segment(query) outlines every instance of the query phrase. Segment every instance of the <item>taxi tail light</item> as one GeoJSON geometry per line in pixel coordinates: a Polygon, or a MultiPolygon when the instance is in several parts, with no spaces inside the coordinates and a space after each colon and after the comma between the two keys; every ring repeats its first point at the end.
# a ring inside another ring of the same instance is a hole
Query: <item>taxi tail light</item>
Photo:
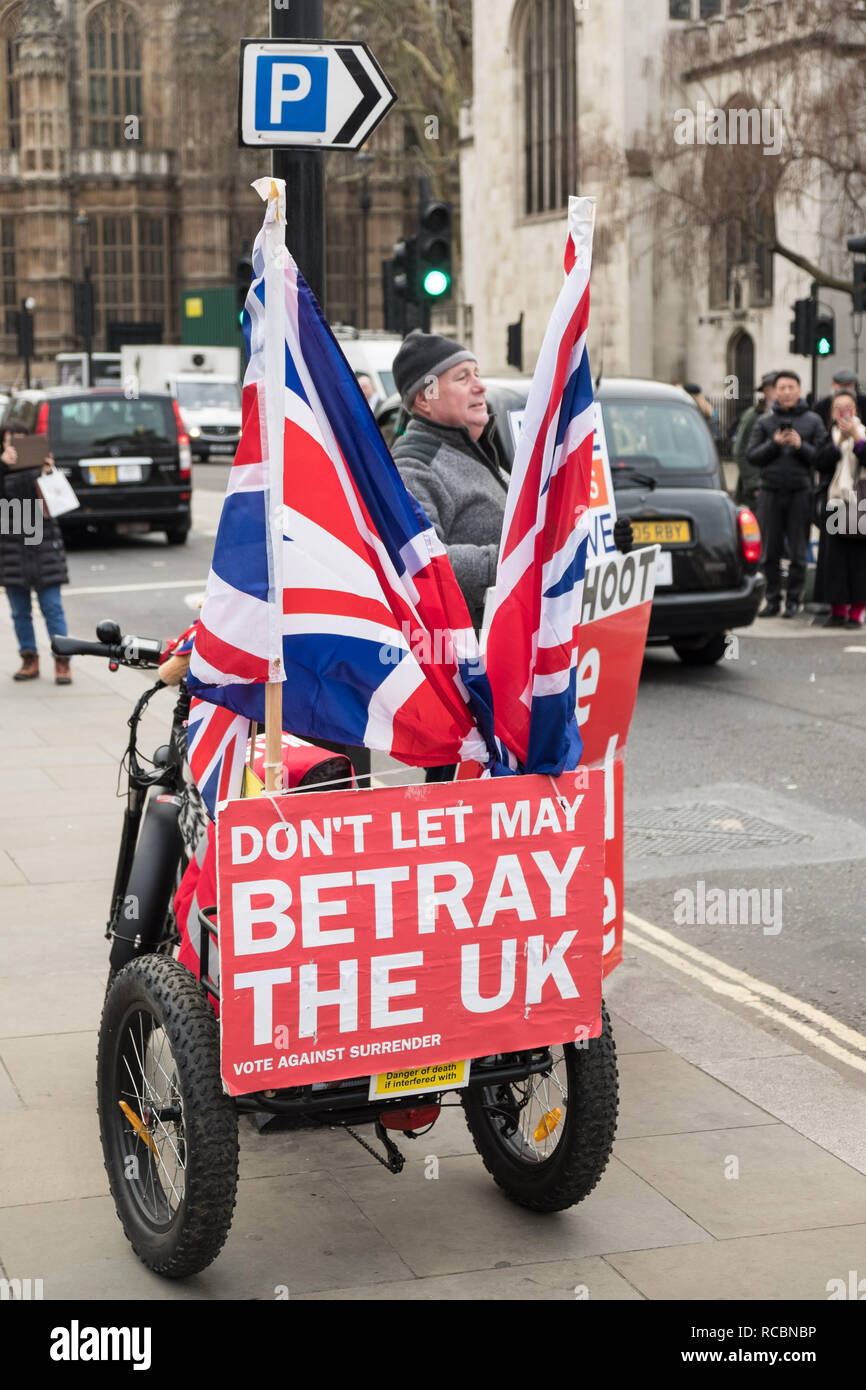
{"type": "Polygon", "coordinates": [[[192,469],[192,457],[189,436],[182,418],[177,400],[173,398],[172,403],[177,429],[180,462],[179,463],[179,473],[182,480],[190,480],[192,469]]]}
{"type": "Polygon", "coordinates": [[[405,1132],[414,1131],[425,1128],[430,1125],[438,1118],[441,1108],[439,1102],[417,1106],[386,1111],[381,1114],[380,1119],[384,1128],[405,1132]]]}
{"type": "Polygon", "coordinates": [[[761,556],[762,544],[760,530],[756,517],[750,509],[744,507],[739,509],[738,519],[741,549],[745,562],[752,565],[757,565],[761,556]]]}
{"type": "Polygon", "coordinates": [[[40,435],[48,435],[49,431],[49,402],[43,402],[39,409],[37,421],[35,429],[35,434],[40,435]]]}

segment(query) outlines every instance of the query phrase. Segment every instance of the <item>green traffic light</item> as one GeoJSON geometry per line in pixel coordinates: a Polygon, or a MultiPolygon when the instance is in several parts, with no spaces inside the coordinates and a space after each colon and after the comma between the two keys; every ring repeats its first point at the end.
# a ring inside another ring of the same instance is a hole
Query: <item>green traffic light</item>
{"type": "Polygon", "coordinates": [[[830,342],[825,336],[818,340],[817,349],[817,354],[821,356],[829,355],[831,348],[830,342]]]}
{"type": "Polygon", "coordinates": [[[450,286],[450,277],[441,270],[431,270],[425,275],[423,283],[424,292],[431,298],[438,298],[445,294],[450,286]]]}

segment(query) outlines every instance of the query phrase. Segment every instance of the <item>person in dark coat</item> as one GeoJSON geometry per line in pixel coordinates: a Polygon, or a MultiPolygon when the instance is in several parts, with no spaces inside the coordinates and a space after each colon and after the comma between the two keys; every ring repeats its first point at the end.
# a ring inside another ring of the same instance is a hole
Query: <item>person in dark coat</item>
{"type": "Polygon", "coordinates": [[[738,470],[738,479],[735,495],[735,503],[752,508],[756,507],[757,495],[760,485],[760,471],[749,463],[746,455],[755,423],[759,417],[771,408],[775,394],[776,372],[769,372],[762,377],[759,387],[760,399],[746,409],[738,426],[733,446],[733,454],[738,470]]]}
{"type": "Polygon", "coordinates": [[[760,470],[760,487],[757,499],[757,516],[764,544],[763,566],[767,580],[766,605],[760,617],[777,616],[781,606],[781,560],[786,542],[790,561],[784,618],[792,618],[799,609],[805,581],[807,541],[812,514],[812,477],[818,455],[827,443],[827,433],[820,419],[800,399],[800,378],[793,371],[782,371],[776,376],[776,398],[771,409],[755,421],[747,452],[748,462],[760,470]]]}
{"type": "Polygon", "coordinates": [[[861,627],[866,615],[866,516],[859,514],[856,483],[866,476],[866,427],[859,417],[856,397],[852,392],[840,391],[833,399],[831,407],[831,439],[817,457],[817,466],[826,489],[815,590],[816,599],[831,604],[831,612],[822,625],[834,627],[861,627]]]}
{"type": "MultiPolygon", "coordinates": [[[[0,531],[0,581],[6,589],[23,665],[12,677],[17,681],[28,681],[39,677],[39,662],[32,612],[32,591],[35,589],[50,640],[56,635],[66,635],[68,631],[61,596],[61,585],[68,582],[65,549],[59,525],[44,509],[35,486],[40,469],[16,469],[15,440],[27,435],[26,426],[11,417],[5,424],[0,451],[0,501],[2,508],[0,531]]],[[[57,657],[55,661],[55,682],[64,685],[71,683],[69,658],[57,657]]],[[[49,471],[54,462],[50,453],[42,471],[49,471]]]]}

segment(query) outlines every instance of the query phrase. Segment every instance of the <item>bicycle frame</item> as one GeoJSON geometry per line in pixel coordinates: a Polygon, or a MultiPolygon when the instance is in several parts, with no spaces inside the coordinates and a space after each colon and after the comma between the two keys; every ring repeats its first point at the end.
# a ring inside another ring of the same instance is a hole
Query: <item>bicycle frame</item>
{"type": "Polygon", "coordinates": [[[158,682],[139,698],[129,719],[130,736],[122,764],[127,766],[127,803],[124,814],[109,916],[105,934],[107,939],[114,940],[125,906],[127,889],[132,869],[148,793],[152,788],[163,787],[170,795],[179,793],[182,780],[183,756],[181,750],[181,732],[189,711],[189,696],[185,683],[181,683],[173,713],[169,745],[162,745],[154,755],[153,768],[145,768],[139,760],[137,749],[138,730],[141,718],[151,699],[167,687],[158,682]]]}

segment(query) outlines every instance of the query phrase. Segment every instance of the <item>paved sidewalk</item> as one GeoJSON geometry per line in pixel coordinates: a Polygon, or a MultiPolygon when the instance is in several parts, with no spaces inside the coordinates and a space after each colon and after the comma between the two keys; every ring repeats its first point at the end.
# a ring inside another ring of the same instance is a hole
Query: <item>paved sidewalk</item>
{"type": "MultiPolygon", "coordinates": [[[[241,1121],[241,1176],[234,1225],[223,1253],[207,1272],[178,1286],[151,1275],[131,1253],[113,1211],[98,1141],[94,1094],[96,1032],[106,977],[105,921],[121,814],[115,794],[126,719],[143,680],[130,672],[109,673],[103,662],[77,660],[72,689],[58,689],[46,675],[29,687],[8,680],[17,660],[6,612],[0,627],[0,1276],[43,1279],[46,1299],[306,1299],[826,1299],[828,1281],[866,1275],[866,1086],[862,1075],[829,1068],[691,989],[659,962],[631,955],[608,985],[621,1068],[621,1111],[615,1155],[600,1185],[586,1202],[566,1213],[540,1218],[505,1201],[474,1152],[460,1109],[447,1110],[429,1135],[405,1146],[409,1156],[404,1174],[393,1178],[342,1132],[263,1135],[241,1121]]],[[[145,747],[164,741],[170,696],[146,722],[145,747]]]]}

